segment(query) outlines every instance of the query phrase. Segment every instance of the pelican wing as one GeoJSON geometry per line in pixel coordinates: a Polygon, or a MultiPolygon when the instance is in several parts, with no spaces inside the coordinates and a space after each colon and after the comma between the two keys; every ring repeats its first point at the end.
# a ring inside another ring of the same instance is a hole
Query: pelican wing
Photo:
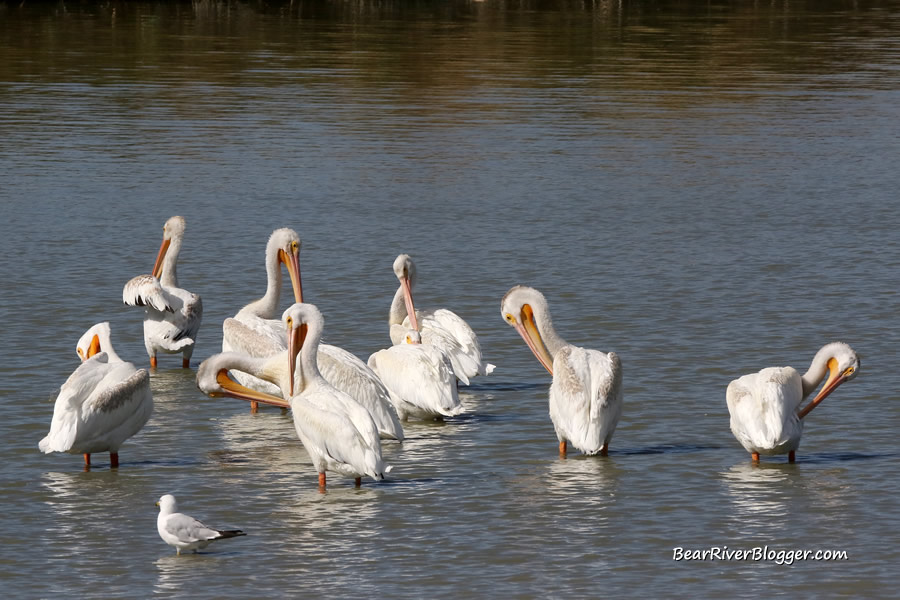
{"type": "Polygon", "coordinates": [[[802,424],[797,416],[797,408],[802,400],[802,385],[799,373],[791,367],[780,368],[774,367],[764,369],[757,373],[745,375],[731,382],[726,391],[726,402],[729,410],[731,429],[737,439],[748,451],[777,453],[789,450],[796,446],[802,433],[802,424]]]}
{"type": "Polygon", "coordinates": [[[104,352],[100,352],[80,365],[69,377],[61,387],[55,403],[50,432],[40,441],[39,446],[42,452],[46,453],[55,452],[66,452],[72,448],[75,442],[83,403],[87,401],[93,391],[106,374],[108,366],[108,355],[104,352]]]}
{"type": "Polygon", "coordinates": [[[263,319],[257,317],[241,318],[228,318],[223,323],[223,351],[234,351],[257,357],[267,357],[287,349],[287,336],[284,326],[278,321],[263,319]]]}
{"type": "MultiPolygon", "coordinates": [[[[394,398],[420,410],[434,415],[453,416],[464,411],[458,397],[454,375],[446,360],[440,351],[424,344],[404,344],[379,351],[370,356],[368,364],[379,376],[394,398]]],[[[400,407],[399,412],[409,412],[400,407]]]]}
{"type": "Polygon", "coordinates": [[[123,289],[123,302],[128,305],[133,306],[147,306],[161,312],[174,312],[171,301],[171,299],[162,286],[157,278],[148,274],[134,277],[126,283],[123,289]]]}
{"type": "Polygon", "coordinates": [[[187,338],[195,341],[201,324],[203,309],[201,297],[197,294],[193,294],[180,289],[176,290],[185,294],[183,306],[181,311],[180,330],[172,337],[176,341],[187,338]]]}

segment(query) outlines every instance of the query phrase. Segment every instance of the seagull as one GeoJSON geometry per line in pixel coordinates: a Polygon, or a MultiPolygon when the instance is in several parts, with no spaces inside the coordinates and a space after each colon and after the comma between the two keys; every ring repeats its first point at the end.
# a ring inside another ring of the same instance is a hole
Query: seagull
{"type": "Polygon", "coordinates": [[[180,555],[182,550],[191,550],[195,552],[206,547],[213,541],[247,535],[240,530],[217,530],[210,528],[199,521],[187,515],[177,512],[176,499],[171,494],[162,495],[156,504],[160,509],[157,521],[158,532],[163,541],[176,548],[176,554],[180,555]]]}

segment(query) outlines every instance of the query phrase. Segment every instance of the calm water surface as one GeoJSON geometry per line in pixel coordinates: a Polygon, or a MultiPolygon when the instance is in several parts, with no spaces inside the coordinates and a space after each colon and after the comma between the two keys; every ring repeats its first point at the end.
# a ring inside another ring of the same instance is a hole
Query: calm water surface
{"type": "Polygon", "coordinates": [[[327,597],[702,597],[891,596],[900,559],[897,294],[900,107],[900,5],[895,2],[488,2],[175,3],[0,3],[0,261],[2,334],[2,582],[17,597],[281,597],[306,593],[327,597]],[[288,415],[202,395],[176,357],[163,357],[151,380],[156,408],[148,425],[121,448],[122,468],[111,472],[104,454],[86,474],[77,455],[41,455],[36,443],[48,430],[57,390],[77,364],[74,342],[94,322],[109,320],[120,355],[145,366],[140,311],[121,305],[121,285],[151,267],[166,218],[184,214],[188,226],[178,275],[183,286],[203,296],[205,312],[194,363],[221,348],[221,321],[264,292],[263,250],[270,231],[287,225],[301,233],[304,293],[326,316],[326,339],[364,358],[388,344],[387,311],[396,283],[390,263],[402,251],[418,261],[420,305],[450,307],[472,323],[496,372],[465,390],[466,415],[440,424],[409,423],[405,444],[384,443],[392,477],[357,489],[335,477],[323,496],[288,415]],[[519,282],[545,291],[559,332],[571,343],[620,353],[625,371],[625,409],[608,458],[559,458],[547,408],[549,377],[498,312],[502,294],[519,282]],[[796,465],[779,456],[754,467],[729,431],[724,391],[731,378],[772,364],[805,367],[819,346],[836,338],[852,344],[862,357],[862,373],[811,414],[796,465]],[[178,557],[157,537],[155,500],[171,491],[186,512],[221,527],[241,527],[249,536],[215,544],[201,554],[178,557]],[[845,550],[849,560],[833,562],[674,562],[673,547],[749,549],[766,545],[771,549],[845,550]]]}

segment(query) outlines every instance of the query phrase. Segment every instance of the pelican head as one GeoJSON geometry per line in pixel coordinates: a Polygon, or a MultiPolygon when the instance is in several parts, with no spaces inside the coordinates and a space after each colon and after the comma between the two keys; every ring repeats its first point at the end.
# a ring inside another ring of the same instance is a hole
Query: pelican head
{"type": "Polygon", "coordinates": [[[261,363],[251,374],[261,376],[265,379],[283,387],[282,375],[275,369],[265,365],[267,359],[257,359],[235,352],[226,352],[211,356],[200,364],[196,378],[198,388],[204,393],[211,397],[231,397],[252,402],[261,402],[284,408],[288,407],[288,402],[284,399],[244,386],[232,378],[229,373],[229,369],[234,368],[238,370],[249,370],[251,362],[257,361],[261,363]]]}
{"type": "Polygon", "coordinates": [[[181,216],[173,216],[168,219],[163,228],[163,240],[153,267],[152,274],[155,278],[160,278],[164,259],[173,239],[179,239],[183,236],[185,228],[185,219],[181,216]]]}
{"type": "Polygon", "coordinates": [[[853,379],[857,376],[860,366],[860,359],[856,352],[847,344],[843,342],[832,342],[822,347],[817,353],[812,364],[825,360],[828,372],[827,378],[822,388],[813,400],[798,413],[800,418],[804,417],[819,403],[839,386],[845,382],[853,379]]]}
{"type": "MultiPolygon", "coordinates": [[[[324,319],[316,306],[311,304],[296,303],[283,312],[282,320],[286,327],[288,339],[288,347],[289,373],[295,374],[297,357],[305,343],[310,325],[313,325],[319,332],[324,324],[324,319]]],[[[291,377],[290,394],[294,395],[294,377],[291,377]]],[[[305,386],[305,381],[300,387],[305,386]]]]}
{"type": "Polygon", "coordinates": [[[402,287],[403,291],[406,308],[412,329],[417,330],[419,329],[411,290],[415,276],[415,266],[409,255],[400,253],[393,263],[393,270],[402,287]]]}
{"type": "Polygon", "coordinates": [[[92,357],[99,352],[107,350],[103,346],[108,344],[110,339],[110,326],[109,322],[102,322],[94,325],[85,332],[78,341],[76,347],[76,353],[83,362],[92,357]]]}
{"type": "MultiPolygon", "coordinates": [[[[553,359],[539,331],[535,316],[534,306],[539,307],[545,319],[549,321],[549,313],[546,309],[547,301],[543,294],[534,288],[519,285],[512,288],[508,291],[501,302],[501,315],[508,324],[514,327],[540,362],[553,375],[553,359]]],[[[545,323],[548,327],[550,322],[545,323]]]]}
{"type": "Polygon", "coordinates": [[[294,294],[295,302],[302,302],[302,291],[299,261],[299,254],[301,242],[297,232],[289,228],[281,228],[273,231],[267,244],[266,253],[267,264],[271,261],[277,261],[277,264],[284,264],[288,271],[291,281],[294,294]]]}
{"type": "Polygon", "coordinates": [[[402,343],[410,345],[421,344],[422,342],[421,335],[418,331],[411,329],[407,329],[404,335],[402,343]]]}

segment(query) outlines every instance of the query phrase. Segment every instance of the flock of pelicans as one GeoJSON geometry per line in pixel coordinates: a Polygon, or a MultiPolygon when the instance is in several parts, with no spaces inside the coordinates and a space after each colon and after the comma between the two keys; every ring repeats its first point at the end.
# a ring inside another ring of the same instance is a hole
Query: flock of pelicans
{"type": "MultiPolygon", "coordinates": [[[[417,310],[413,302],[415,267],[409,256],[401,253],[392,266],[399,283],[388,313],[392,346],[371,355],[367,364],[342,348],[320,343],[325,321],[316,306],[303,303],[299,260],[300,240],[296,232],[286,228],[273,231],[266,247],[267,290],[262,297],[248,304],[223,323],[223,351],[200,363],[196,385],[211,397],[225,396],[248,400],[254,413],[260,402],[292,410],[294,426],[318,473],[320,487],[324,490],[327,470],[353,478],[359,487],[362,475],[380,479],[392,469],[382,459],[380,439],[403,440],[402,423],[409,419],[441,419],[462,413],[456,384],[491,372],[495,366],[484,362],[476,334],[463,319],[448,309],[417,310]],[[282,287],[282,264],[288,273],[296,302],[275,320],[282,287]]],[[[536,289],[516,285],[502,298],[501,313],[552,376],[548,408],[564,458],[569,443],[586,454],[606,455],[623,407],[621,364],[618,355],[569,345],[554,331],[546,297],[536,289]]],[[[83,453],[86,469],[92,453],[109,452],[111,467],[118,467],[118,447],[147,423],[153,404],[148,371],[122,360],[113,349],[108,322],[93,325],[79,340],[75,349],[82,362],[59,390],[49,433],[38,444],[43,452],[83,453]]],[[[732,381],[725,392],[733,434],[756,462],[760,455],[788,454],[792,463],[801,438],[803,418],[840,384],[857,376],[860,359],[849,345],[836,341],[820,348],[803,376],[791,367],[767,368],[732,381]],[[826,380],[815,397],[801,409],[802,402],[826,380]]],[[[202,319],[201,297],[178,287],[176,268],[185,228],[184,218],[176,215],[165,222],[163,240],[151,274],[137,276],[123,286],[124,303],[145,308],[144,339],[151,367],[157,367],[157,353],[182,354],[182,366],[188,369],[202,319]]],[[[217,532],[175,511],[175,499],[168,495],[160,499],[159,531],[164,540],[164,522],[213,533],[185,545],[166,540],[180,550],[201,548],[212,539],[241,535],[241,531],[217,532]]]]}

